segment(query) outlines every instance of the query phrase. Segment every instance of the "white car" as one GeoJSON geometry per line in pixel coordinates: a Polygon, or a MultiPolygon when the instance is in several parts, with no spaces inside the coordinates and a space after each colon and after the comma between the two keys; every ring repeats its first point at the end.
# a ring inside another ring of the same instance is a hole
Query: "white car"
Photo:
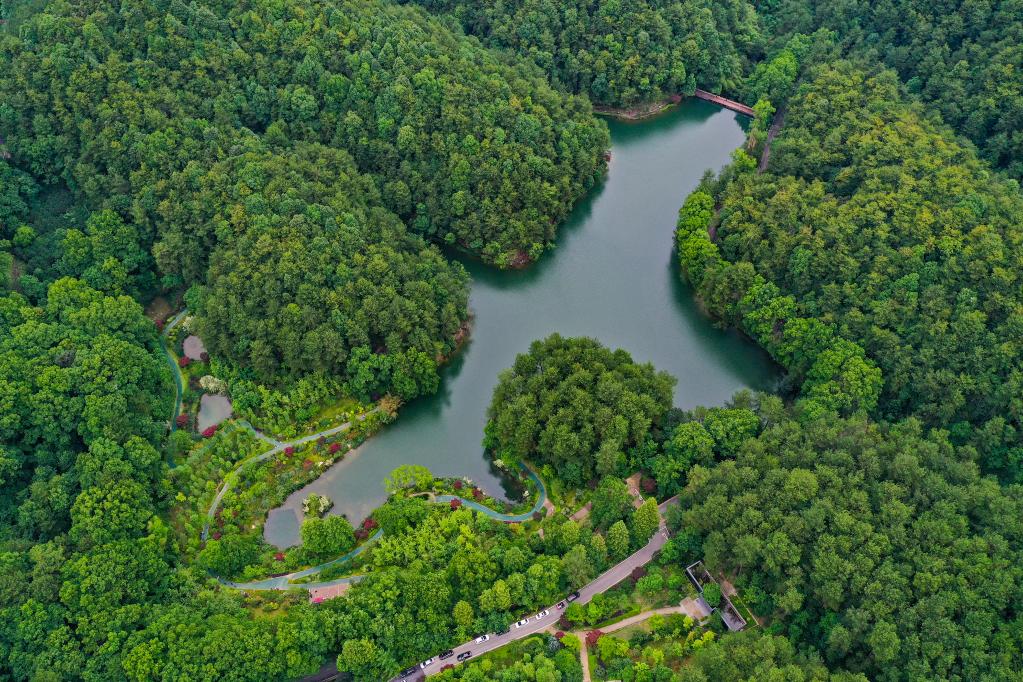
{"type": "Polygon", "coordinates": [[[515,625],[516,628],[520,628],[528,624],[528,619],[523,619],[516,622],[515,625]]]}
{"type": "Polygon", "coordinates": [[[535,617],[536,620],[541,620],[545,617],[549,615],[550,611],[545,609],[537,614],[535,617]]]}
{"type": "Polygon", "coordinates": [[[431,657],[424,661],[420,664],[420,668],[424,669],[431,665],[434,661],[435,659],[431,657]]]}
{"type": "Polygon", "coordinates": [[[481,644],[489,640],[491,635],[485,634],[478,637],[474,640],[476,644],[481,644]]]}

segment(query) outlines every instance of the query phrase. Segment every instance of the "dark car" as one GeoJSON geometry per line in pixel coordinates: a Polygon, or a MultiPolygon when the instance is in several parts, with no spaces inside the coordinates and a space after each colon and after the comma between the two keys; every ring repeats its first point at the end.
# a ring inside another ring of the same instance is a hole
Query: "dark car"
{"type": "Polygon", "coordinates": [[[417,666],[412,666],[404,670],[400,673],[401,677],[406,677],[413,674],[417,672],[418,669],[417,666]]]}
{"type": "Polygon", "coordinates": [[[453,650],[449,649],[439,654],[439,659],[442,660],[446,659],[450,657],[454,654],[453,650]]]}
{"type": "Polygon", "coordinates": [[[567,600],[568,602],[572,602],[576,600],[580,597],[580,592],[576,591],[567,596],[567,600]]]}
{"type": "Polygon", "coordinates": [[[508,625],[505,625],[496,630],[496,635],[503,635],[508,633],[509,631],[509,627],[508,625]]]}
{"type": "Polygon", "coordinates": [[[466,660],[472,656],[471,652],[467,651],[462,653],[457,656],[457,660],[460,662],[466,660]]]}

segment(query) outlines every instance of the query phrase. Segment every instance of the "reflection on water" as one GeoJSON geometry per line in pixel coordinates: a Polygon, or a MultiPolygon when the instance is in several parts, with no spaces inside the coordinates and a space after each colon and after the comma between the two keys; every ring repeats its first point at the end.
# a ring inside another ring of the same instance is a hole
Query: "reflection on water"
{"type": "Polygon", "coordinates": [[[526,351],[530,342],[556,331],[566,336],[592,336],[608,346],[626,348],[638,361],[647,361],[679,378],[674,401],[683,408],[724,403],[735,391],[744,388],[770,389],[776,378],[775,369],[765,354],[737,334],[718,330],[698,310],[687,287],[680,282],[672,246],[677,209],[707,169],[719,170],[745,136],[737,115],[695,100],[654,120],[637,123],[610,122],[613,145],[609,176],[577,208],[560,231],[556,249],[526,271],[501,272],[460,256],[473,278],[470,301],[475,317],[471,340],[445,370],[439,393],[403,408],[399,419],[270,514],[265,533],[267,540],[282,546],[297,543],[301,501],[311,492],[328,495],[335,503],[332,513],[343,513],[357,523],[384,500],[382,481],[393,468],[406,463],[422,464],[439,476],[467,475],[490,491],[500,491],[500,483],[480,448],[487,407],[499,372],[511,365],[516,354],[526,351]]]}

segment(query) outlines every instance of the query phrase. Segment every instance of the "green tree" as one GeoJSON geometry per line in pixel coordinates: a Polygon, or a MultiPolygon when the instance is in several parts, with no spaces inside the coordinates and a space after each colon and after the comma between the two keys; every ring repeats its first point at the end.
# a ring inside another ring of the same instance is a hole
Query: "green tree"
{"type": "Polygon", "coordinates": [[[607,532],[607,544],[609,555],[613,561],[620,561],[628,555],[631,542],[629,531],[624,521],[619,520],[610,526],[607,532]]]}

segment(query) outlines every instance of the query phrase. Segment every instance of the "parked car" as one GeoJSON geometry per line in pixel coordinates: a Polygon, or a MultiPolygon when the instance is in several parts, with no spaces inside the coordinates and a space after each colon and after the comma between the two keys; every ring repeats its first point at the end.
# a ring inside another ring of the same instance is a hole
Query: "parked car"
{"type": "Polygon", "coordinates": [[[439,654],[439,658],[440,660],[444,660],[450,657],[454,654],[453,650],[449,649],[439,654]]]}
{"type": "Polygon", "coordinates": [[[424,669],[426,668],[433,663],[435,659],[431,657],[427,659],[420,664],[420,668],[424,669]]]}
{"type": "Polygon", "coordinates": [[[535,619],[538,620],[542,620],[542,619],[550,614],[549,610],[546,609],[536,614],[535,619]]]}
{"type": "Polygon", "coordinates": [[[403,670],[401,673],[401,677],[406,677],[411,675],[417,672],[417,666],[412,666],[403,670]]]}
{"type": "Polygon", "coordinates": [[[508,633],[510,629],[508,625],[505,625],[496,631],[497,636],[503,635],[508,633]]]}
{"type": "Polygon", "coordinates": [[[557,604],[557,609],[562,610],[566,608],[566,602],[564,601],[559,601],[557,604]]]}
{"type": "Polygon", "coordinates": [[[474,640],[476,644],[481,644],[489,640],[490,639],[490,635],[489,634],[485,634],[478,637],[474,640]]]}
{"type": "Polygon", "coordinates": [[[528,619],[523,619],[516,622],[515,625],[516,628],[520,628],[528,624],[528,619]]]}
{"type": "Polygon", "coordinates": [[[466,660],[472,656],[471,652],[467,651],[462,653],[457,656],[457,660],[460,662],[466,660]]]}
{"type": "Polygon", "coordinates": [[[580,597],[579,591],[575,591],[568,595],[567,600],[568,602],[572,602],[576,600],[580,597]]]}

